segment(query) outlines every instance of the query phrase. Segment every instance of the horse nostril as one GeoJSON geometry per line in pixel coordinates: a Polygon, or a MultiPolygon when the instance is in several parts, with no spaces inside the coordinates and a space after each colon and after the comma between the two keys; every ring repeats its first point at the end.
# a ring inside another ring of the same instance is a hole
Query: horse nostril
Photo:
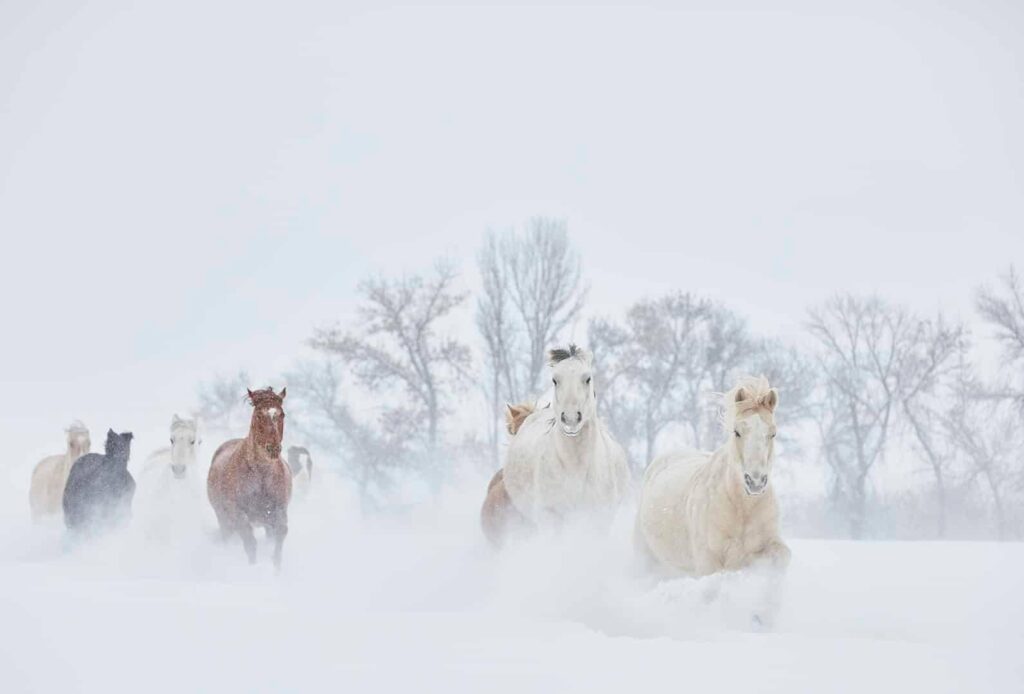
{"type": "Polygon", "coordinates": [[[579,411],[577,411],[576,414],[576,421],[577,423],[581,422],[582,418],[582,413],[579,411]]]}
{"type": "Polygon", "coordinates": [[[568,424],[568,422],[565,413],[563,413],[565,412],[561,413],[560,417],[563,424],[568,424]]]}
{"type": "Polygon", "coordinates": [[[751,475],[747,473],[744,473],[744,480],[747,486],[749,487],[753,487],[754,485],[754,481],[751,475]]]}

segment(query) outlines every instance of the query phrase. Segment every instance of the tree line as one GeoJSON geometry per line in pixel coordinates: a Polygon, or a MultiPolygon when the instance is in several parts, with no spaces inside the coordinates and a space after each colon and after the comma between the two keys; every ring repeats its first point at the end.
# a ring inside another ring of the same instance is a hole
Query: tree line
{"type": "MultiPolygon", "coordinates": [[[[807,311],[799,343],[753,333],[742,315],[696,291],[681,290],[636,300],[622,315],[583,318],[588,290],[580,254],[573,247],[565,220],[537,217],[519,229],[486,233],[476,257],[477,293],[465,292],[455,267],[442,259],[420,275],[367,278],[358,285],[359,304],[354,317],[315,329],[306,342],[309,354],[280,378],[290,387],[290,428],[355,485],[366,509],[387,507],[399,487],[414,478],[435,492],[459,470],[497,468],[504,445],[503,413],[506,403],[531,402],[545,392],[546,349],[573,338],[591,348],[596,356],[599,411],[628,452],[635,474],[670,444],[712,449],[721,443],[719,399],[741,374],[765,374],[782,396],[781,454],[793,470],[822,472],[823,488],[802,501],[808,514],[827,521],[829,533],[857,537],[894,535],[893,525],[909,526],[911,537],[947,537],[958,527],[974,536],[1016,538],[1024,532],[1020,501],[1024,488],[1024,291],[1013,268],[975,294],[974,307],[984,335],[972,335],[965,324],[943,315],[925,316],[876,296],[841,293],[807,311]],[[986,370],[976,356],[981,342],[999,351],[999,364],[986,370]],[[886,483],[887,461],[911,472],[909,483],[886,483]],[[485,434],[465,428],[466,421],[480,422],[485,434]]],[[[239,395],[252,385],[244,373],[213,379],[199,388],[199,412],[208,427],[238,431],[249,416],[239,395]]]]}

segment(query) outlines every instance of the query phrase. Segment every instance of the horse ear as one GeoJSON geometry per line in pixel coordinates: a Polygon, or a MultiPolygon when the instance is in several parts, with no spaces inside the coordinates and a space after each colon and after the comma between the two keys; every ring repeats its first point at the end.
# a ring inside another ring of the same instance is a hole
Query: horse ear
{"type": "Polygon", "coordinates": [[[281,400],[284,400],[286,396],[286,391],[287,391],[286,387],[284,387],[281,392],[279,396],[281,400]]]}
{"type": "Polygon", "coordinates": [[[247,388],[247,394],[250,399],[254,396],[253,392],[251,389],[247,388]]]}
{"type": "Polygon", "coordinates": [[[766,407],[770,410],[774,411],[778,401],[778,397],[776,389],[772,388],[764,398],[764,403],[766,407]]]}
{"type": "Polygon", "coordinates": [[[175,414],[174,412],[172,419],[172,423],[176,425],[177,424],[181,423],[183,421],[176,412],[175,414]]]}
{"type": "Polygon", "coordinates": [[[108,429],[107,436],[109,438],[115,437],[117,434],[112,429],[108,429]]]}

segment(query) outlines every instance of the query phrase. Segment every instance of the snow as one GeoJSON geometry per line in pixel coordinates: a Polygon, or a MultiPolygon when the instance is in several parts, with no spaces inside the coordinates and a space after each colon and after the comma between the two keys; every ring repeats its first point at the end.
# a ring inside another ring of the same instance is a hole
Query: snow
{"type": "Polygon", "coordinates": [[[275,576],[264,544],[259,566],[247,566],[240,544],[215,541],[212,518],[155,536],[144,521],[87,545],[69,546],[59,525],[32,527],[21,491],[4,490],[0,544],[0,666],[6,691],[209,691],[680,692],[700,690],[773,692],[1020,691],[1024,685],[1024,546],[1014,543],[792,541],[793,557],[774,629],[752,629],[748,615],[762,595],[760,577],[746,575],[657,581],[639,575],[630,558],[628,516],[604,537],[576,527],[495,553],[485,546],[477,524],[478,490],[450,491],[436,501],[384,517],[362,518],[345,486],[323,475],[307,500],[294,506],[282,573],[275,576]]]}

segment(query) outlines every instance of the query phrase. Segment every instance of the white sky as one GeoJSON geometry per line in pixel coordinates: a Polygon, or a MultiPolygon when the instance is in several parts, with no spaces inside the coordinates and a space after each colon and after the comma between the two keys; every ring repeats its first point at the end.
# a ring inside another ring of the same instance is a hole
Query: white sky
{"type": "Polygon", "coordinates": [[[1024,9],[1020,2],[828,3],[786,2],[767,12],[757,3],[670,3],[637,7],[439,7],[281,3],[271,10],[249,4],[3,1],[0,5],[0,313],[5,338],[0,346],[0,436],[19,466],[60,447],[61,428],[74,416],[87,420],[98,444],[107,427],[159,433],[159,440],[138,439],[137,456],[160,444],[170,414],[192,406],[198,380],[244,367],[259,378],[286,368],[313,326],[349,315],[355,282],[368,273],[419,271],[441,253],[456,259],[470,282],[482,230],[514,226],[534,214],[567,216],[592,286],[590,312],[615,312],[640,296],[681,288],[717,296],[750,317],[755,329],[793,335],[807,307],[838,291],[875,291],[924,311],[943,309],[969,319],[972,290],[1024,257],[1024,9]]]}

